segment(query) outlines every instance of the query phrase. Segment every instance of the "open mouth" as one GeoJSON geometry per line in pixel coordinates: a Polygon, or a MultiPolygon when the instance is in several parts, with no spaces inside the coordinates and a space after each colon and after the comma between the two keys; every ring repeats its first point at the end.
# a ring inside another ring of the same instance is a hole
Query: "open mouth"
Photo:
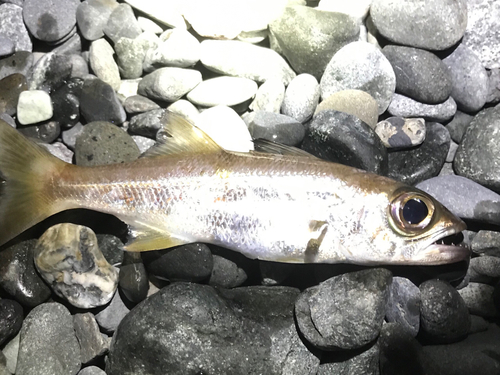
{"type": "Polygon", "coordinates": [[[471,250],[464,241],[464,237],[461,231],[457,229],[450,229],[443,233],[445,236],[440,238],[426,248],[419,252],[417,260],[426,265],[438,265],[458,262],[466,260],[470,257],[471,250]]]}

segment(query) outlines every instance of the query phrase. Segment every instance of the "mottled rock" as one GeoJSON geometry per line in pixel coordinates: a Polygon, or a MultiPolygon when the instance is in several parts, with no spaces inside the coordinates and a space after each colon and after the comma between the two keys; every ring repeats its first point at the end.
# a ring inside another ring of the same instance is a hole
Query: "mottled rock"
{"type": "Polygon", "coordinates": [[[270,141],[292,146],[300,145],[305,135],[305,129],[303,125],[295,119],[291,117],[271,112],[257,111],[253,113],[252,119],[248,122],[248,129],[253,139],[265,139],[270,141]]]}
{"type": "Polygon", "coordinates": [[[103,338],[103,336],[99,330],[99,328],[94,316],[92,313],[87,312],[82,314],[75,314],[73,317],[73,321],[75,332],[80,348],[80,360],[84,365],[104,355],[109,350],[109,342],[103,338]]]}
{"type": "Polygon", "coordinates": [[[469,267],[468,272],[471,282],[481,282],[488,283],[500,278],[500,258],[495,256],[483,255],[484,256],[475,257],[470,259],[469,267]]]}
{"type": "Polygon", "coordinates": [[[115,43],[122,37],[134,39],[142,33],[141,29],[130,5],[121,3],[112,12],[109,17],[106,25],[103,30],[104,34],[108,37],[115,43]]]}
{"type": "Polygon", "coordinates": [[[168,67],[164,68],[161,68],[145,76],[140,82],[138,88],[138,93],[149,98],[172,102],[177,100],[197,86],[202,80],[201,73],[195,70],[172,67],[168,67]]]}
{"type": "Polygon", "coordinates": [[[23,315],[23,309],[21,305],[14,300],[6,299],[0,299],[0,345],[2,345],[17,334],[21,328],[24,316],[23,315]]]}
{"type": "Polygon", "coordinates": [[[103,30],[106,25],[111,14],[118,4],[115,0],[86,0],[79,5],[76,12],[76,18],[78,27],[84,38],[90,41],[96,40],[104,36],[103,30]]]}
{"type": "Polygon", "coordinates": [[[280,109],[283,101],[285,92],[285,88],[281,80],[277,79],[270,78],[263,83],[258,89],[254,99],[250,105],[249,108],[254,111],[264,111],[269,112],[280,113],[280,109]]]}
{"type": "Polygon", "coordinates": [[[444,102],[440,104],[428,104],[422,103],[405,96],[396,93],[393,95],[392,100],[387,110],[392,116],[405,117],[421,117],[428,121],[445,121],[451,119],[455,114],[457,110],[457,105],[451,96],[444,102]]]}
{"type": "Polygon", "coordinates": [[[162,119],[165,113],[165,109],[159,108],[160,109],[155,109],[142,113],[136,115],[132,117],[129,123],[129,131],[132,133],[155,139],[158,131],[162,128],[163,124],[162,119]]]}
{"type": "Polygon", "coordinates": [[[252,80],[246,78],[236,77],[216,77],[202,82],[187,94],[187,99],[196,105],[208,107],[219,105],[234,106],[240,104],[253,98],[257,91],[257,84],[252,80]]]}
{"type": "Polygon", "coordinates": [[[493,298],[494,287],[490,285],[480,283],[470,282],[466,287],[459,290],[458,292],[463,299],[470,313],[473,314],[488,318],[498,317],[499,313],[495,306],[493,298]]]}
{"type": "Polygon", "coordinates": [[[386,318],[389,323],[398,323],[406,331],[414,337],[418,334],[420,325],[420,307],[421,301],[419,288],[408,279],[401,277],[394,277],[392,284],[389,290],[389,297],[386,309],[386,318]]]}
{"type": "Polygon", "coordinates": [[[17,111],[17,117],[19,122],[23,125],[35,124],[51,118],[53,114],[53,109],[50,96],[45,91],[39,90],[28,90],[20,93],[18,98],[17,111]]]}
{"type": "Polygon", "coordinates": [[[15,51],[27,51],[31,52],[33,47],[30,37],[23,18],[23,8],[15,4],[3,3],[5,4],[0,4],[0,33],[5,35],[9,40],[13,42],[15,51]]]}
{"type": "Polygon", "coordinates": [[[116,52],[118,65],[120,73],[123,78],[132,79],[141,78],[143,71],[143,63],[146,53],[143,41],[142,42],[139,38],[133,39],[122,37],[115,43],[114,48],[116,52]]]}
{"type": "Polygon", "coordinates": [[[0,80],[0,113],[6,113],[11,116],[16,114],[18,101],[20,93],[28,89],[28,86],[26,78],[23,74],[15,73],[0,80]]]}
{"type": "Polygon", "coordinates": [[[305,73],[300,74],[291,81],[286,90],[281,110],[283,114],[291,117],[302,123],[309,119],[312,115],[317,106],[320,95],[320,87],[315,77],[309,74],[305,73]]]}
{"type": "Polygon", "coordinates": [[[380,138],[385,147],[390,148],[409,148],[420,145],[424,142],[426,135],[426,130],[425,121],[420,118],[413,118],[405,119],[398,117],[391,117],[378,123],[374,130],[380,138]]]}
{"type": "Polygon", "coordinates": [[[82,89],[80,100],[80,107],[81,113],[87,122],[89,123],[93,121],[107,121],[119,124],[123,123],[126,119],[126,113],[118,99],[113,88],[111,86],[100,79],[94,78],[85,79],[82,89]]]}
{"type": "Polygon", "coordinates": [[[91,42],[89,60],[89,61],[93,71],[99,79],[108,84],[116,91],[117,91],[120,85],[120,75],[118,67],[114,59],[115,52],[109,43],[103,38],[91,42]]]}
{"type": "Polygon", "coordinates": [[[457,110],[453,118],[446,126],[448,130],[453,141],[459,144],[461,143],[463,136],[474,117],[462,112],[457,110]]]}

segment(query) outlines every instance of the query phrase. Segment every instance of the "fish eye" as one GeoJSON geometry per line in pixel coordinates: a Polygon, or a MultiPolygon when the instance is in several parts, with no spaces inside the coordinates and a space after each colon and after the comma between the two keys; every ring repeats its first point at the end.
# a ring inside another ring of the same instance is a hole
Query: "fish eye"
{"type": "Polygon", "coordinates": [[[432,220],[435,208],[431,199],[422,194],[416,193],[405,192],[394,199],[390,206],[390,212],[392,220],[396,225],[396,227],[402,234],[410,236],[417,235],[423,232],[428,227],[432,220]]]}
{"type": "Polygon", "coordinates": [[[418,224],[422,222],[427,216],[429,211],[426,204],[420,199],[416,198],[411,198],[404,204],[402,212],[403,219],[410,224],[418,224]]]}

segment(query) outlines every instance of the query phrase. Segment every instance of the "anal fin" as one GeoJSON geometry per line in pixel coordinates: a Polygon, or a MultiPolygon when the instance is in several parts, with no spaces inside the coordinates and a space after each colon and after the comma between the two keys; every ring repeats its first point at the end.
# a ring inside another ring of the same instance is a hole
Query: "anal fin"
{"type": "Polygon", "coordinates": [[[133,224],[129,224],[129,239],[125,246],[125,251],[136,252],[140,252],[164,249],[189,243],[192,241],[173,236],[166,231],[141,222],[134,221],[133,224]]]}

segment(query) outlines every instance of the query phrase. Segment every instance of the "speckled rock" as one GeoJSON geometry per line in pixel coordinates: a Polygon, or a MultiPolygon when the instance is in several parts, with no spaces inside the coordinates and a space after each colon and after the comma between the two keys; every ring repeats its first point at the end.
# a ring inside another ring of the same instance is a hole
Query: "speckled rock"
{"type": "Polygon", "coordinates": [[[421,301],[419,288],[408,279],[401,277],[394,277],[392,284],[389,290],[389,297],[386,309],[386,318],[389,323],[394,322],[398,324],[414,337],[418,334],[420,325],[420,307],[421,301]]]}
{"type": "Polygon", "coordinates": [[[194,104],[199,106],[210,107],[218,105],[235,106],[251,99],[255,96],[258,88],[256,83],[250,79],[238,77],[227,77],[223,76],[206,80],[197,85],[194,89],[187,94],[187,99],[194,104]]]}
{"type": "Polygon", "coordinates": [[[428,121],[445,121],[451,119],[455,114],[457,110],[457,105],[451,96],[443,103],[434,105],[421,103],[410,98],[396,93],[394,94],[391,102],[387,110],[392,116],[405,117],[421,117],[428,121]]]}
{"type": "Polygon", "coordinates": [[[115,44],[121,37],[125,37],[133,39],[140,35],[142,31],[130,5],[121,3],[112,11],[103,30],[105,35],[111,39],[115,44]]]}
{"type": "Polygon", "coordinates": [[[253,139],[265,139],[270,141],[293,146],[299,145],[305,137],[305,129],[303,125],[295,119],[291,117],[271,112],[258,111],[253,113],[252,119],[248,124],[248,129],[253,139]]]}
{"type": "Polygon", "coordinates": [[[458,292],[463,299],[470,313],[473,314],[489,318],[498,317],[499,313],[495,306],[493,298],[494,287],[490,285],[480,283],[470,282],[466,287],[459,290],[458,292]]]}
{"type": "Polygon", "coordinates": [[[121,77],[128,79],[132,79],[141,78],[143,71],[143,63],[146,53],[144,43],[139,38],[133,39],[122,37],[115,43],[114,47],[117,57],[117,63],[121,77]]]}
{"type": "Polygon", "coordinates": [[[446,126],[449,131],[451,137],[453,141],[459,144],[461,143],[463,136],[474,117],[462,112],[457,110],[453,118],[446,126]]]}
{"type": "Polygon", "coordinates": [[[311,117],[318,104],[320,93],[320,87],[315,77],[306,73],[298,75],[291,81],[286,90],[281,110],[283,114],[291,117],[302,123],[303,123],[311,117]]]}
{"type": "Polygon", "coordinates": [[[28,86],[26,78],[23,74],[15,73],[0,80],[0,113],[6,113],[11,116],[15,114],[17,110],[18,99],[21,92],[27,90],[28,86]]]}
{"type": "Polygon", "coordinates": [[[495,281],[493,280],[500,278],[500,258],[495,256],[483,255],[484,256],[475,257],[470,259],[469,267],[468,272],[471,282],[479,282],[490,283],[495,281]]]}
{"type": "Polygon", "coordinates": [[[201,73],[195,70],[172,67],[165,68],[161,68],[147,75],[139,82],[138,93],[149,98],[172,102],[176,101],[195,87],[202,81],[201,73]]]}
{"type": "Polygon", "coordinates": [[[87,364],[95,359],[104,355],[109,350],[109,341],[103,338],[103,336],[99,330],[99,328],[94,316],[92,313],[86,312],[88,313],[81,313],[73,315],[73,322],[76,336],[80,345],[80,359],[83,364],[87,364]]]}
{"type": "Polygon", "coordinates": [[[277,79],[270,78],[263,83],[258,89],[254,99],[250,105],[249,108],[254,111],[264,111],[269,112],[280,113],[280,109],[284,98],[285,92],[285,88],[281,80],[277,79]]]}
{"type": "Polygon", "coordinates": [[[15,51],[27,51],[31,52],[33,47],[29,34],[23,19],[23,8],[15,4],[3,3],[5,4],[0,4],[0,32],[8,37],[14,44],[15,51]]]}
{"type": "Polygon", "coordinates": [[[97,78],[85,79],[82,89],[80,99],[80,107],[81,113],[87,122],[89,123],[93,121],[107,121],[119,124],[123,123],[126,119],[126,113],[118,99],[113,88],[108,84],[97,78]]]}
{"type": "Polygon", "coordinates": [[[426,130],[425,121],[420,118],[413,118],[405,119],[397,117],[391,117],[378,123],[374,130],[380,138],[383,144],[388,148],[409,148],[420,145],[424,142],[426,135],[426,130]]]}
{"type": "Polygon", "coordinates": [[[380,353],[378,344],[375,344],[358,354],[360,352],[356,350],[354,355],[345,356],[344,353],[330,352],[322,353],[320,368],[318,370],[317,375],[346,374],[379,374],[379,361],[380,353]]]}
{"type": "Polygon", "coordinates": [[[500,257],[500,232],[485,230],[480,230],[472,240],[471,244],[471,248],[474,253],[479,254],[485,256],[491,256],[500,257]]]}

